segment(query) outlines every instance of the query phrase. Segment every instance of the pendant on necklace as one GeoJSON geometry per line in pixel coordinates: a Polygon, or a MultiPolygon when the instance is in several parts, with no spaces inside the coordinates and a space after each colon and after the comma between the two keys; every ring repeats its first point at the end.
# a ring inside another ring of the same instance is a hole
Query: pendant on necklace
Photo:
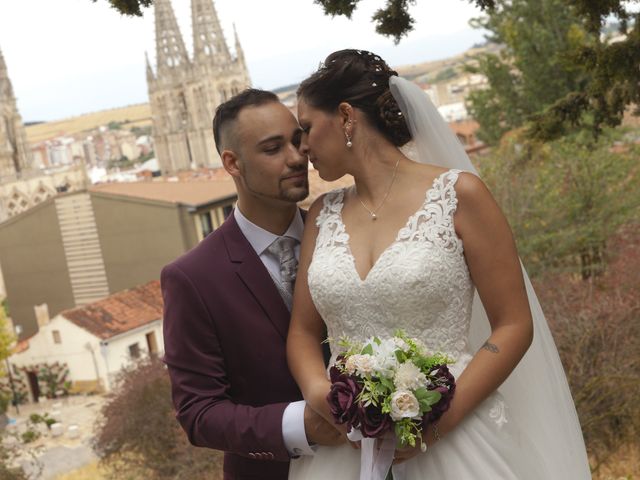
{"type": "Polygon", "coordinates": [[[377,220],[377,216],[376,214],[372,212],[371,214],[371,218],[373,222],[374,221],[377,220]]]}

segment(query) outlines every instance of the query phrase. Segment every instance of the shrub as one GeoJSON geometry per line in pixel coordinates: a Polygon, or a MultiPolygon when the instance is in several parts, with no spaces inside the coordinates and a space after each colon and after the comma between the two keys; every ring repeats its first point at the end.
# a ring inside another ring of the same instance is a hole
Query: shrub
{"type": "Polygon", "coordinates": [[[95,450],[111,474],[112,478],[146,478],[152,480],[187,478],[191,480],[222,478],[222,456],[220,452],[191,446],[175,418],[170,396],[170,385],[167,370],[159,358],[146,358],[126,369],[119,376],[116,388],[103,408],[101,418],[96,426],[95,450]]]}
{"type": "Polygon", "coordinates": [[[637,294],[637,287],[640,283],[640,229],[638,225],[631,225],[610,241],[610,249],[617,253],[602,276],[585,281],[568,274],[558,274],[536,279],[536,288],[557,344],[567,374],[587,445],[596,470],[623,446],[637,441],[640,436],[640,403],[636,400],[640,387],[640,299],[637,294]]]}

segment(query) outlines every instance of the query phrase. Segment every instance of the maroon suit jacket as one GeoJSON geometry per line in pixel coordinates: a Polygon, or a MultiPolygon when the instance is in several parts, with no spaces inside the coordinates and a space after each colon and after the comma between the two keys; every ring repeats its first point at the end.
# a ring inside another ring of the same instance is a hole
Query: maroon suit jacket
{"type": "Polygon", "coordinates": [[[281,480],[287,479],[289,456],[282,437],[282,416],[286,405],[303,397],[289,371],[286,359],[286,339],[290,315],[268,272],[231,215],[223,225],[203,240],[199,245],[164,268],[160,277],[164,304],[164,329],[165,359],[171,379],[173,400],[177,417],[192,444],[225,451],[224,480],[252,479],[281,480]]]}

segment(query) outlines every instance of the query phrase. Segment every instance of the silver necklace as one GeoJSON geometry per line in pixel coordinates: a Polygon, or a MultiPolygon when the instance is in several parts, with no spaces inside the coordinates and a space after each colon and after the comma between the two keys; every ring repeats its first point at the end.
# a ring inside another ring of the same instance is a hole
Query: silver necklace
{"type": "Polygon", "coordinates": [[[392,178],[388,188],[381,202],[378,207],[372,210],[367,207],[361,199],[358,193],[356,187],[356,195],[358,199],[363,207],[370,214],[372,222],[378,219],[376,212],[384,205],[389,195],[395,180],[400,159],[399,157],[394,167],[392,178]]]}

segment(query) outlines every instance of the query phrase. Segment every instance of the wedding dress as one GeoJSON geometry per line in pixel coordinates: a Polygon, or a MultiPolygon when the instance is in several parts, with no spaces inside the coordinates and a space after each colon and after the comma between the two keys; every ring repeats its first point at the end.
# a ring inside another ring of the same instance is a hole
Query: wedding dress
{"type": "MultiPolygon", "coordinates": [[[[461,171],[477,174],[461,144],[420,87],[400,77],[392,76],[389,81],[391,93],[398,103],[413,137],[412,151],[404,153],[415,161],[448,168],[425,194],[424,203],[407,221],[364,279],[358,275],[341,215],[345,190],[338,190],[326,195],[317,222],[319,232],[312,261],[308,271],[308,284],[314,304],[326,323],[330,338],[346,335],[358,340],[390,336],[399,328],[436,350],[445,352],[457,360],[450,370],[457,378],[476,352],[491,333],[486,313],[469,275],[462,242],[455,232],[454,217],[457,205],[455,185],[461,171]]],[[[458,425],[425,453],[420,454],[394,469],[394,478],[441,480],[589,480],[591,476],[580,425],[557,349],[534,290],[523,267],[523,274],[534,325],[534,340],[527,353],[504,383],[458,425]]],[[[291,462],[290,480],[347,480],[359,478],[360,452],[348,446],[336,447],[318,447],[315,457],[299,457],[291,462]]]]}
{"type": "MultiPolygon", "coordinates": [[[[463,245],[454,228],[454,215],[457,203],[455,186],[460,170],[449,170],[436,178],[432,187],[426,192],[424,203],[407,221],[392,244],[387,247],[364,279],[359,277],[349,245],[349,236],[342,221],[344,190],[338,190],[324,196],[324,205],[317,219],[319,230],[314,253],[308,272],[308,284],[314,303],[327,326],[329,337],[337,339],[345,335],[362,342],[373,336],[384,338],[392,336],[397,329],[403,329],[409,336],[419,338],[433,351],[442,351],[457,360],[450,370],[457,378],[472,358],[469,335],[474,289],[463,253],[463,245]]],[[[499,392],[495,392],[450,432],[424,454],[420,454],[405,463],[403,478],[438,480],[490,479],[538,480],[554,478],[547,471],[534,442],[509,414],[509,409],[499,392]]],[[[360,451],[345,445],[338,447],[318,447],[316,455],[292,460],[289,479],[304,480],[326,479],[357,480],[360,474],[360,451]]],[[[333,359],[338,352],[332,351],[333,359]]]]}

